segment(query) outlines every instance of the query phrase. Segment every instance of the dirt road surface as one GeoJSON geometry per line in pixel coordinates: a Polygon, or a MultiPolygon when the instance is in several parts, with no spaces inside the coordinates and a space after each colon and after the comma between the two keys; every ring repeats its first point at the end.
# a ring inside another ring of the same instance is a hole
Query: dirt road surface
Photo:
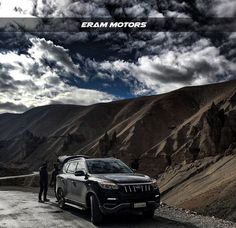
{"type": "MultiPolygon", "coordinates": [[[[62,228],[68,227],[72,228],[75,227],[81,227],[86,228],[95,227],[90,222],[90,216],[89,212],[81,211],[75,208],[68,206],[66,210],[61,210],[57,205],[54,198],[49,196],[51,202],[45,203],[37,203],[37,189],[28,189],[11,187],[11,190],[5,187],[1,187],[0,192],[0,228],[21,228],[64,227],[62,228]]],[[[225,222],[221,223],[212,224],[210,219],[207,224],[205,221],[203,225],[200,220],[195,218],[191,219],[185,216],[190,216],[184,212],[178,211],[178,213],[173,209],[167,208],[160,208],[153,219],[144,219],[142,216],[138,215],[109,216],[101,227],[143,227],[147,228],[152,227],[164,228],[185,227],[233,227],[232,223],[225,222]],[[174,216],[170,213],[174,213],[178,216],[174,216]]],[[[215,219],[211,221],[215,222],[215,219]]]]}

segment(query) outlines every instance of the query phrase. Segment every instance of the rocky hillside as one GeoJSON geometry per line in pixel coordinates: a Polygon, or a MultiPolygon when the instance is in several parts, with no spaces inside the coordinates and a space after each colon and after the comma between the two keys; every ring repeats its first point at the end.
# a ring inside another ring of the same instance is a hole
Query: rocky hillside
{"type": "Polygon", "coordinates": [[[148,161],[153,159],[154,156],[156,160],[162,160],[162,166],[159,167],[159,172],[164,172],[166,167],[181,164],[191,163],[197,160],[213,156],[224,156],[236,153],[236,94],[234,88],[233,93],[230,89],[226,94],[219,93],[218,97],[197,110],[193,115],[186,119],[180,124],[174,127],[172,131],[167,137],[160,141],[143,155],[142,156],[143,160],[147,160],[143,164],[143,169],[150,171],[148,172],[156,171],[155,164],[145,167],[148,161]]]}
{"type": "Polygon", "coordinates": [[[223,156],[225,157],[218,156],[201,159],[189,164],[184,165],[184,164],[168,168],[159,178],[159,182],[163,197],[162,200],[167,203],[178,207],[190,209],[205,215],[214,216],[229,220],[236,221],[236,198],[235,194],[236,186],[236,177],[235,179],[236,168],[235,164],[236,160],[236,155],[223,156]]]}

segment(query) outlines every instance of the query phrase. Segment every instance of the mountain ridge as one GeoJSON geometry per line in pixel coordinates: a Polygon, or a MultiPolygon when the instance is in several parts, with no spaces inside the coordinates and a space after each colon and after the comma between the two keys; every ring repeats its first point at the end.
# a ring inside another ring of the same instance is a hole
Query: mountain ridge
{"type": "Polygon", "coordinates": [[[213,101],[220,100],[222,96],[229,96],[229,90],[233,90],[236,86],[236,80],[232,81],[216,84],[182,88],[165,94],[142,97],[105,103],[96,104],[88,106],[66,105],[57,104],[37,107],[20,114],[0,114],[0,126],[2,130],[0,133],[0,140],[9,140],[21,135],[26,131],[29,131],[36,136],[41,137],[54,137],[55,139],[51,146],[58,144],[56,150],[59,155],[63,143],[60,138],[56,139],[56,136],[65,136],[69,134],[82,134],[86,138],[86,142],[69,149],[68,153],[77,153],[81,152],[93,155],[98,153],[99,141],[106,131],[110,134],[116,130],[119,141],[121,152],[126,149],[130,152],[130,158],[123,158],[130,161],[133,153],[134,157],[138,157],[142,154],[149,153],[152,148],[159,144],[175,130],[190,118],[192,118],[207,105],[211,105],[213,101]],[[138,143],[139,138],[145,138],[147,134],[147,139],[144,144],[138,143]],[[157,130],[155,134],[151,132],[157,130]],[[139,153],[134,151],[139,149],[139,153]]]}

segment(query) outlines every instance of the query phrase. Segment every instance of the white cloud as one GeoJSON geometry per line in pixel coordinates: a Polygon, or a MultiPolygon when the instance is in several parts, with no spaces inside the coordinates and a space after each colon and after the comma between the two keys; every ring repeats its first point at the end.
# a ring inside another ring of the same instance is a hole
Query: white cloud
{"type": "Polygon", "coordinates": [[[147,3],[144,3],[140,4],[136,4],[130,7],[125,8],[125,12],[128,16],[129,15],[133,17],[141,17],[146,16],[146,10],[149,9],[149,5],[147,3]]]}
{"type": "Polygon", "coordinates": [[[43,38],[30,38],[31,43],[33,44],[31,48],[30,48],[28,52],[32,58],[33,58],[37,61],[39,61],[45,59],[49,59],[47,60],[53,61],[63,68],[66,72],[76,74],[74,75],[80,76],[79,65],[76,65],[73,61],[69,54],[67,49],[65,49],[61,46],[59,46],[55,45],[52,41],[48,41],[43,38]]]}
{"type": "Polygon", "coordinates": [[[88,2],[84,1],[62,0],[1,0],[0,3],[1,3],[0,8],[0,13],[1,17],[17,17],[37,15],[39,17],[65,17],[63,16],[70,17],[80,16],[87,17],[96,17],[109,16],[109,14],[105,7],[103,1],[88,2]]]}
{"type": "Polygon", "coordinates": [[[236,15],[236,1],[234,0],[215,0],[214,2],[214,6],[213,10],[219,18],[220,17],[235,17],[236,15]]]}
{"type": "Polygon", "coordinates": [[[35,1],[31,0],[1,0],[0,3],[0,17],[16,17],[27,16],[31,16],[33,13],[34,8],[35,4],[35,1]]]}
{"type": "Polygon", "coordinates": [[[167,11],[166,14],[166,16],[170,17],[179,18],[190,18],[190,16],[184,13],[180,13],[176,11],[167,11]]]}
{"type": "MultiPolygon", "coordinates": [[[[230,78],[230,72],[235,68],[235,64],[229,61],[223,56],[220,54],[219,49],[215,47],[206,39],[202,39],[192,45],[173,51],[171,50],[167,50],[159,55],[145,56],[140,57],[136,63],[127,62],[122,60],[118,60],[111,62],[107,61],[100,63],[100,69],[103,70],[113,72],[114,75],[121,75],[120,78],[126,80],[131,77],[137,80],[145,86],[143,90],[145,94],[147,88],[158,93],[163,93],[188,85],[197,85],[216,82],[219,75],[224,75],[228,73],[230,78]]],[[[141,92],[140,88],[137,88],[134,92],[140,94],[141,92]]],[[[223,79],[226,80],[227,76],[223,79]]]]}
{"type": "Polygon", "coordinates": [[[46,41],[45,39],[31,38],[32,46],[28,49],[28,53],[22,54],[12,51],[5,52],[0,54],[1,73],[1,77],[6,78],[5,82],[0,80],[1,87],[0,90],[1,101],[0,112],[13,111],[20,112],[24,109],[30,108],[36,106],[46,105],[52,103],[68,103],[82,105],[87,105],[102,102],[108,102],[116,99],[116,97],[107,93],[98,91],[96,90],[79,88],[75,86],[70,86],[60,79],[59,73],[64,72],[61,70],[65,69],[65,72],[72,73],[77,73],[77,66],[68,55],[67,50],[60,46],[55,45],[50,41],[46,41]],[[48,60],[55,60],[57,64],[51,67],[42,62],[42,58],[46,58],[48,60]]]}
{"type": "Polygon", "coordinates": [[[60,93],[57,97],[57,98],[52,101],[56,101],[68,104],[74,104],[87,105],[104,102],[109,102],[115,100],[116,98],[115,96],[99,91],[95,90],[85,89],[81,89],[73,87],[70,87],[66,85],[64,85],[63,89],[63,93],[60,93]]]}
{"type": "Polygon", "coordinates": [[[236,32],[232,32],[229,37],[229,39],[231,39],[236,40],[236,32]]]}

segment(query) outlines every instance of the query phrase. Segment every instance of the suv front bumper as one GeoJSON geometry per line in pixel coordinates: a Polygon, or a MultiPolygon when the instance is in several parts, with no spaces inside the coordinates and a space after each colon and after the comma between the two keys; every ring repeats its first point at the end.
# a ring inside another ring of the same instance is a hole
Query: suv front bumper
{"type": "Polygon", "coordinates": [[[156,201],[147,201],[145,207],[136,208],[134,207],[135,203],[131,202],[122,203],[116,204],[118,205],[106,203],[103,205],[101,206],[100,204],[100,210],[101,210],[103,214],[110,214],[124,212],[141,211],[145,211],[153,209],[153,210],[159,207],[160,203],[156,201]]]}
{"type": "Polygon", "coordinates": [[[159,189],[146,189],[146,191],[139,189],[135,191],[131,192],[125,192],[123,188],[119,188],[119,190],[109,190],[95,191],[98,193],[97,196],[99,202],[99,206],[102,213],[105,214],[111,214],[123,212],[128,212],[137,211],[142,212],[150,210],[154,210],[160,206],[160,193],[159,189]]]}

